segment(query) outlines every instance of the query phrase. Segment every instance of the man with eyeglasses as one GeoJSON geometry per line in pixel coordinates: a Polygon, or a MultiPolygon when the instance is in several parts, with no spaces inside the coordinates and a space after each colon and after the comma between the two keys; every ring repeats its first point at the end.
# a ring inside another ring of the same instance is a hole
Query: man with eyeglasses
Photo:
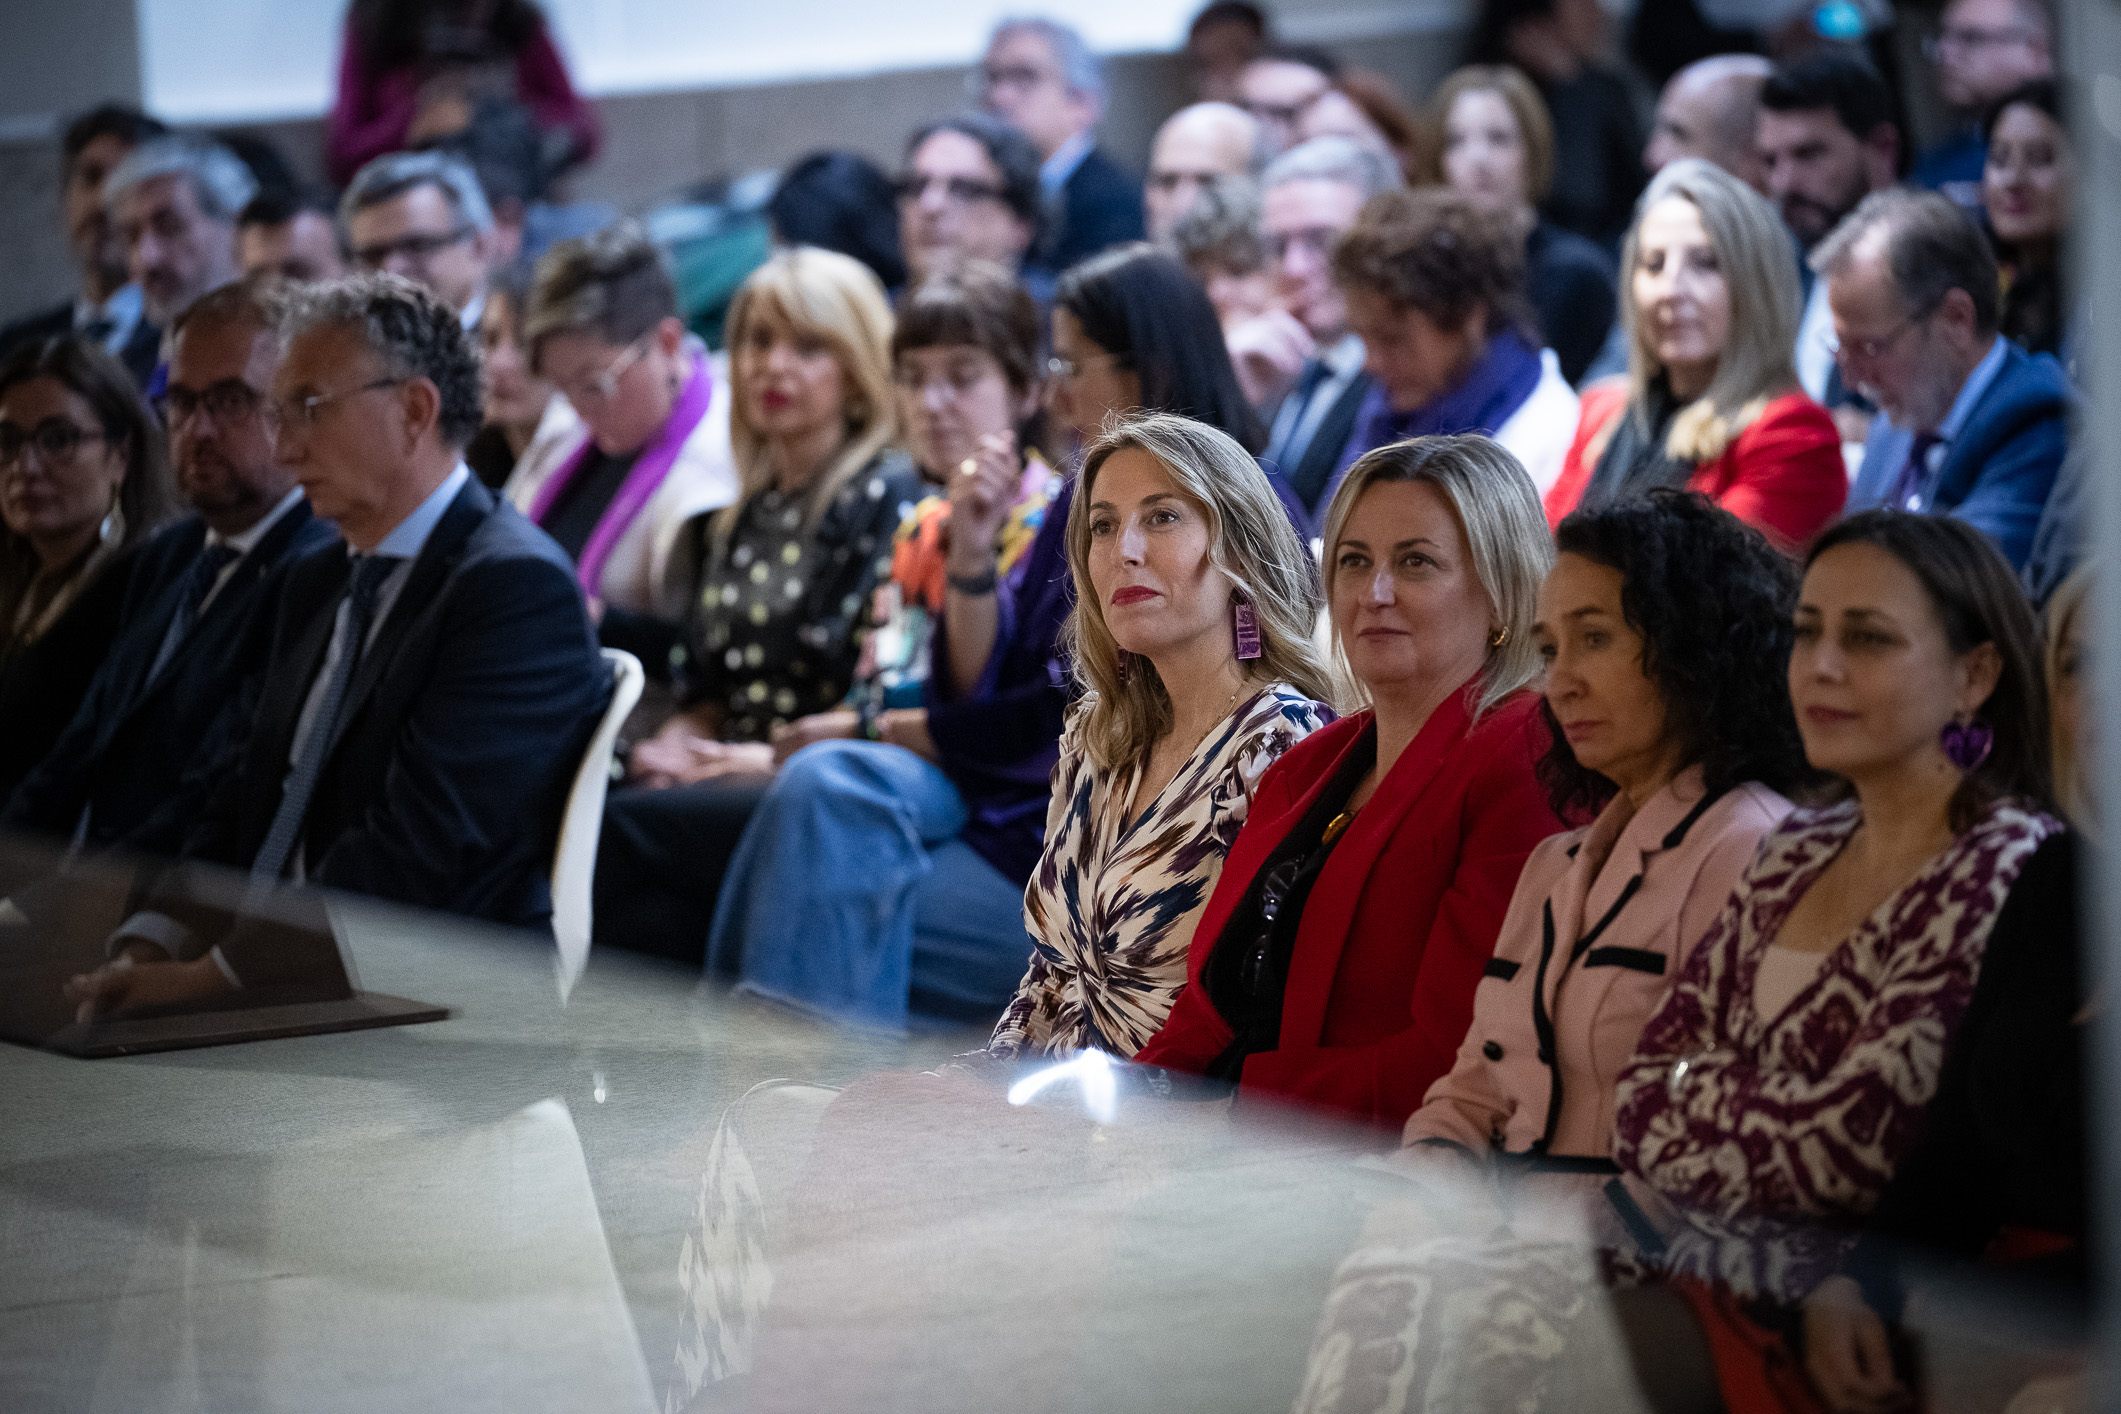
{"type": "MultiPolygon", "coordinates": [[[[305,882],[537,930],[550,923],[549,871],[568,789],[612,685],[572,570],[558,546],[470,476],[460,453],[481,422],[477,345],[438,297],[400,277],[370,274],[298,291],[282,328],[286,346],[271,387],[280,458],[343,538],[288,573],[250,731],[232,770],[221,773],[185,857],[248,871],[255,889],[305,882]]],[[[119,1011],[302,979],[316,960],[240,921],[224,933],[192,926],[168,898],[121,925],[111,944],[127,961],[75,980],[70,993],[87,1008],[119,1011]]]]}
{"type": "Polygon", "coordinates": [[[1249,177],[1258,174],[1260,158],[1260,127],[1257,120],[1232,104],[1206,101],[1180,110],[1160,126],[1153,143],[1144,200],[1149,239],[1165,241],[1182,218],[1189,214],[1203,189],[1217,177],[1249,177]]]}
{"type": "Polygon", "coordinates": [[[1045,214],[1044,228],[1029,258],[1056,274],[1110,246],[1142,239],[1142,185],[1097,147],[1097,122],[1105,112],[1105,74],[1080,33],[1047,19],[1005,21],[987,43],[987,54],[972,75],[972,88],[981,108],[1027,136],[1039,150],[1039,200],[1045,214]]]}
{"type": "Polygon", "coordinates": [[[465,330],[477,330],[489,277],[499,255],[492,212],[475,172],[457,156],[437,151],[391,153],[362,167],[340,200],[339,215],[355,269],[397,274],[429,288],[456,312],[465,330]]]}
{"type": "Polygon", "coordinates": [[[1942,192],[1970,212],[1979,212],[1987,146],[1979,119],[1991,106],[2028,81],[2053,77],[2054,14],[2046,0],[1956,0],[1944,10],[1938,30],[1926,40],[1923,51],[1935,67],[1938,94],[1960,117],[1962,126],[1943,142],[1920,155],[1910,175],[1911,182],[1942,192]]]}
{"type": "Polygon", "coordinates": [[[2031,355],[1997,333],[1998,282],[1995,258],[1986,239],[1947,197],[1897,187],[1867,196],[1815,252],[1813,266],[1826,282],[1842,375],[1878,405],[1848,509],[1879,507],[1957,516],[1987,533],[2015,568],[2023,569],[2066,448],[2073,395],[2065,372],[2052,355],[2031,355]]]}
{"type": "Polygon", "coordinates": [[[965,113],[923,124],[908,141],[904,167],[895,181],[902,247],[911,285],[974,260],[998,265],[1016,275],[1043,307],[1052,297],[1052,272],[1023,266],[1040,229],[1039,155],[1031,140],[1010,125],[983,113],[965,113]]]}
{"type": "Polygon", "coordinates": [[[1281,472],[1311,514],[1316,515],[1371,386],[1363,340],[1348,329],[1346,301],[1331,277],[1331,251],[1372,196],[1404,185],[1395,163],[1344,137],[1320,137],[1288,151],[1268,165],[1262,179],[1262,235],[1273,276],[1277,307],[1229,330],[1226,341],[1242,386],[1271,428],[1263,460],[1281,472]]]}
{"type": "Polygon", "coordinates": [[[6,804],[0,825],[42,831],[84,846],[173,855],[199,812],[218,754],[241,735],[240,687],[264,662],[285,568],[333,541],[332,528],[313,517],[291,470],[279,462],[265,401],[279,352],[280,299],[269,284],[242,282],[216,289],[178,315],[171,332],[172,360],[163,406],[178,486],[195,513],[142,546],[134,564],[120,630],[69,727],[6,804]]]}
{"type": "MultiPolygon", "coordinates": [[[[142,291],[145,317],[165,329],[176,315],[200,297],[240,276],[235,226],[240,212],[256,193],[256,181],[246,166],[225,146],[195,134],[167,134],[138,145],[104,178],[102,197],[126,244],[130,274],[142,291]]],[[[150,400],[159,398],[168,380],[167,342],[143,389],[150,400]]]]}

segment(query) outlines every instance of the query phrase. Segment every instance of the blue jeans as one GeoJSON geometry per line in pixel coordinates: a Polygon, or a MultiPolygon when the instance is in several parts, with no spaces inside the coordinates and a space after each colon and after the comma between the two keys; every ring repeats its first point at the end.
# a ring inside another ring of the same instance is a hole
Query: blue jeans
{"type": "Polygon", "coordinates": [[[1033,946],[1021,918],[1023,890],[958,838],[968,818],[963,798],[943,771],[905,749],[869,742],[831,741],[810,745],[787,760],[750,820],[725,875],[708,943],[707,966],[740,977],[739,988],[865,1024],[903,1029],[911,1011],[958,1020],[997,1016],[1022,979],[1033,946]]]}

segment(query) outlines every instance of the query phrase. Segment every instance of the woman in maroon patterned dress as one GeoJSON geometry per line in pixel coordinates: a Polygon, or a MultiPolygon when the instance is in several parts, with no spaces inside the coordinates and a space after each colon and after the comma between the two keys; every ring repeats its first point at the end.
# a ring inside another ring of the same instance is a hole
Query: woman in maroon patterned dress
{"type": "Polygon", "coordinates": [[[2035,622],[2005,562],[1979,532],[1947,518],[1872,511],[1827,531],[1811,552],[1798,608],[1789,686],[1810,761],[1848,783],[1846,800],[1792,815],[1772,833],[1645,1034],[1620,1083],[1615,1156],[1624,1174],[1607,1192],[1657,1282],[1622,1298],[1625,1325],[1654,1332],[1660,1355],[1638,1370],[1654,1408],[1817,1407],[1786,1342],[1790,1308],[1831,1272],[1918,1133],[1997,913],[2025,861],[2060,824],[2049,813],[2048,721],[2035,622]]]}

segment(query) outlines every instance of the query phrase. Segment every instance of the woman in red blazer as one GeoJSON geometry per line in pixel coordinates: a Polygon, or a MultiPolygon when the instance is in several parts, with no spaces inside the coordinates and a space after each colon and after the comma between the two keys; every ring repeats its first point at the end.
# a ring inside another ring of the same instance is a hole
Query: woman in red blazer
{"type": "Polygon", "coordinates": [[[1792,359],[1800,296],[1785,229],[1771,206],[1751,188],[1706,162],[1688,159],[1664,167],[1645,194],[1623,252],[1623,317],[1629,333],[1629,376],[1584,392],[1576,437],[1544,505],[1552,526],[1577,508],[1594,509],[1661,486],[1697,491],[1794,553],[1841,513],[1850,487],[1837,426],[1799,387],[1792,359]]]}
{"type": "Polygon", "coordinates": [[[1423,437],[1373,451],[1355,464],[1334,498],[1326,520],[1327,585],[1337,642],[1372,705],[1301,742],[1265,775],[1189,949],[1189,980],[1163,1029],[1134,1059],[1237,1082],[1242,1094],[1276,1094],[1398,1127],[1452,1062],[1520,869],[1533,846],[1562,827],[1534,774],[1549,739],[1527,685],[1540,667],[1530,633],[1540,582],[1553,557],[1536,490],[1522,466],[1489,438],[1423,437]]]}

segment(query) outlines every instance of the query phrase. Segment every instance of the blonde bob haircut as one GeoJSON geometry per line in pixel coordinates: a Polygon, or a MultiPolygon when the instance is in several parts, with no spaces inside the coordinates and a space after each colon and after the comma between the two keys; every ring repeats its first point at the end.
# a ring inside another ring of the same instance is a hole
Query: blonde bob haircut
{"type": "Polygon", "coordinates": [[[1312,641],[1322,599],[1315,566],[1258,464],[1227,433],[1173,413],[1151,413],[1108,420],[1103,434],[1086,452],[1069,513],[1066,539],[1076,601],[1064,632],[1078,680],[1090,696],[1083,738],[1089,758],[1103,771],[1138,766],[1173,725],[1173,704],[1152,662],[1133,656],[1125,682],[1118,675],[1119,645],[1111,634],[1090,577],[1091,509],[1098,475],[1113,455],[1128,448],[1157,460],[1183,497],[1203,515],[1209,530],[1208,560],[1224,575],[1254,604],[1263,656],[1242,666],[1249,684],[1284,683],[1316,701],[1333,702],[1335,678],[1312,641]]]}
{"type": "MultiPolygon", "coordinates": [[[[1499,633],[1493,631],[1470,714],[1476,721],[1502,699],[1533,682],[1543,667],[1532,635],[1539,589],[1556,556],[1537,487],[1517,457],[1487,435],[1424,435],[1365,453],[1351,468],[1329,504],[1322,543],[1329,602],[1339,570],[1339,547],[1357,502],[1375,484],[1427,483],[1450,505],[1467,538],[1474,575],[1487,598],[1499,633]]],[[[1369,705],[1369,690],[1353,675],[1336,620],[1334,642],[1336,661],[1359,705],[1369,705]]]]}
{"type": "MultiPolygon", "coordinates": [[[[2069,643],[2090,605],[2095,581],[2092,565],[2081,566],[2069,575],[2051,597],[2046,613],[2045,674],[2050,705],[2058,701],[2068,680],[2082,676],[2087,665],[2069,660],[2069,643]]],[[[2072,733],[2052,731],[2050,747],[2055,796],[2073,827],[2086,833],[2096,827],[2097,816],[2072,733]]],[[[2080,695],[2088,689],[2081,682],[2076,690],[2080,695]]]]}
{"type": "Polygon", "coordinates": [[[733,300],[726,325],[731,384],[730,439],[741,486],[738,502],[714,514],[714,541],[725,544],[743,505],[770,485],[774,472],[763,436],[749,422],[745,344],[761,320],[778,317],[799,335],[819,340],[833,351],[843,375],[846,442],[839,454],[807,491],[804,524],[810,525],[856,475],[898,439],[890,352],[893,318],[880,283],[868,268],[847,255],[799,246],[776,255],[749,276],[733,300]]]}
{"type": "Polygon", "coordinates": [[[1426,177],[1429,183],[1444,184],[1443,163],[1450,112],[1458,98],[1470,92],[1492,92],[1498,96],[1515,119],[1524,156],[1525,199],[1535,207],[1548,196],[1554,174],[1555,148],[1552,120],[1545,101],[1530,79],[1516,68],[1504,65],[1473,65],[1460,68],[1446,77],[1433,94],[1430,106],[1430,158],[1426,177]]]}
{"type": "Polygon", "coordinates": [[[1665,370],[1652,349],[1631,288],[1639,260],[1640,229],[1645,215],[1666,199],[1682,199],[1695,207],[1712,244],[1729,296],[1728,340],[1707,390],[1674,418],[1665,451],[1675,460],[1698,463],[1716,460],[1771,401],[1797,385],[1793,356],[1801,304],[1800,284],[1786,229],[1768,201],[1741,181],[1703,159],[1690,158],[1673,161],[1657,174],[1639,201],[1622,252],[1620,312],[1628,343],[1629,413],[1647,426],[1648,388],[1665,370]]]}

